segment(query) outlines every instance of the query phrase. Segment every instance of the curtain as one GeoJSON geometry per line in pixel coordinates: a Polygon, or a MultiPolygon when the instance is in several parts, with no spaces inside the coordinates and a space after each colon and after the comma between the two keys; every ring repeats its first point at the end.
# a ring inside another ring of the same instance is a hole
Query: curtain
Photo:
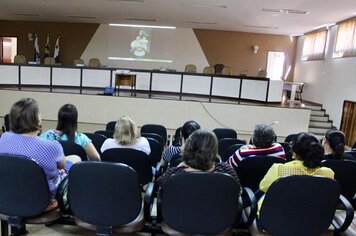
{"type": "Polygon", "coordinates": [[[339,24],[337,32],[336,45],[335,43],[334,57],[339,57],[356,56],[356,19],[352,19],[346,21],[339,24]]]}
{"type": "Polygon", "coordinates": [[[344,101],[342,118],[340,130],[344,132],[346,136],[346,143],[349,147],[353,146],[356,141],[356,102],[348,101],[344,101]]]}
{"type": "Polygon", "coordinates": [[[324,59],[326,41],[327,37],[327,29],[324,29],[319,31],[306,34],[304,43],[303,47],[302,60],[306,61],[313,60],[320,60],[324,59]]]}

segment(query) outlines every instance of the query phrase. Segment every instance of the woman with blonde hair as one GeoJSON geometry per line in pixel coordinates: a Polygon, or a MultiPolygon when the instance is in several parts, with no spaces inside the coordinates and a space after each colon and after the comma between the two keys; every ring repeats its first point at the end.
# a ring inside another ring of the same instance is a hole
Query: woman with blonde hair
{"type": "Polygon", "coordinates": [[[140,136],[137,126],[131,118],[127,116],[123,116],[118,119],[115,126],[114,138],[110,138],[106,140],[103,144],[101,148],[102,154],[106,150],[114,148],[130,148],[145,152],[148,156],[151,151],[149,143],[146,138],[140,136]]]}

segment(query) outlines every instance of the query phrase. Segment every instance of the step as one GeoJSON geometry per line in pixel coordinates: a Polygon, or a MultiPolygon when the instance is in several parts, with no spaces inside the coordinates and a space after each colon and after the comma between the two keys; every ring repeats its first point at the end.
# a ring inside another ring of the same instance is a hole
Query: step
{"type": "Polygon", "coordinates": [[[309,126],[312,127],[325,128],[329,128],[329,130],[332,126],[332,123],[330,122],[326,122],[314,121],[310,121],[309,126]]]}
{"type": "Polygon", "coordinates": [[[315,134],[324,134],[330,129],[328,128],[312,127],[311,127],[309,127],[308,131],[315,134]]]}
{"type": "Polygon", "coordinates": [[[318,116],[324,116],[325,115],[325,111],[323,110],[319,111],[313,110],[311,110],[311,115],[318,116]]]}
{"type": "Polygon", "coordinates": [[[313,120],[313,122],[316,121],[323,122],[327,122],[329,121],[329,117],[327,116],[315,116],[311,115],[310,118],[311,123],[313,120]]]}
{"type": "Polygon", "coordinates": [[[320,105],[306,105],[302,108],[307,108],[307,109],[319,111],[322,110],[322,106],[320,105]]]}

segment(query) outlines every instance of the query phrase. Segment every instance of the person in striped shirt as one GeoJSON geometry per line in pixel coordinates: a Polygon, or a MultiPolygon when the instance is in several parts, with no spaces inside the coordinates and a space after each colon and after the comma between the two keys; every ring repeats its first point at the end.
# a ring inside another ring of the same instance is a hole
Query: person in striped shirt
{"type": "Polygon", "coordinates": [[[239,149],[230,157],[227,162],[233,167],[237,167],[240,161],[246,158],[258,156],[270,156],[279,157],[285,159],[286,155],[284,149],[280,144],[275,142],[276,138],[276,135],[271,125],[264,124],[256,125],[252,138],[253,145],[244,145],[239,149]]]}

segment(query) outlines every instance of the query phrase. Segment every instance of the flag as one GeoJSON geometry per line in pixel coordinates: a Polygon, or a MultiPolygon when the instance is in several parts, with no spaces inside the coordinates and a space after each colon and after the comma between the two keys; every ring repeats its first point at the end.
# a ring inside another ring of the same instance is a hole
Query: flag
{"type": "Polygon", "coordinates": [[[37,34],[35,34],[34,45],[34,61],[38,64],[42,63],[41,62],[40,53],[38,43],[38,38],[37,34]]]}
{"type": "Polygon", "coordinates": [[[55,63],[60,63],[60,49],[59,42],[60,36],[58,36],[56,41],[54,53],[54,56],[53,56],[55,60],[55,63]]]}
{"type": "Polygon", "coordinates": [[[50,51],[49,53],[50,49],[50,34],[48,33],[47,35],[45,47],[45,51],[44,56],[45,58],[51,56],[49,55],[50,51]]]}

